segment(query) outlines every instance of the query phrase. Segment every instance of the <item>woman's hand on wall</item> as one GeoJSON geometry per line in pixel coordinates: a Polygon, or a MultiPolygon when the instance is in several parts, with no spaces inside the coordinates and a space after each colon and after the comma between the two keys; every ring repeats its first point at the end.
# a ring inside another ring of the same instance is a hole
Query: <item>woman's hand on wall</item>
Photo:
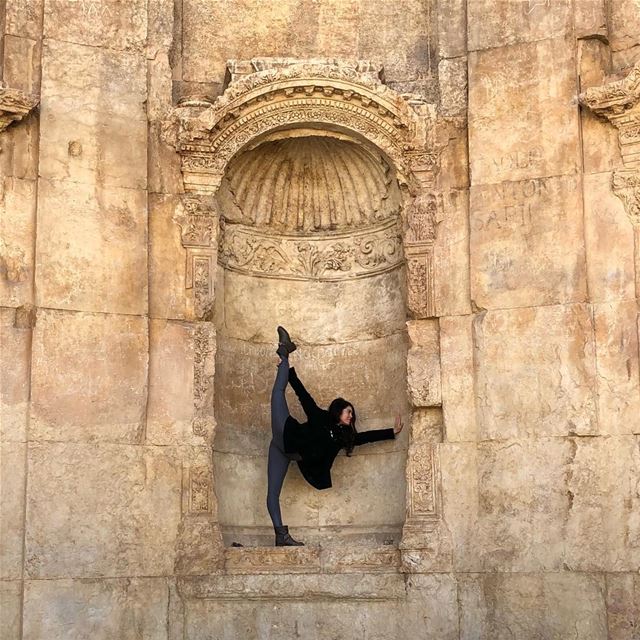
{"type": "Polygon", "coordinates": [[[401,414],[397,414],[396,416],[394,430],[394,434],[399,434],[402,429],[404,425],[401,419],[401,414]]]}

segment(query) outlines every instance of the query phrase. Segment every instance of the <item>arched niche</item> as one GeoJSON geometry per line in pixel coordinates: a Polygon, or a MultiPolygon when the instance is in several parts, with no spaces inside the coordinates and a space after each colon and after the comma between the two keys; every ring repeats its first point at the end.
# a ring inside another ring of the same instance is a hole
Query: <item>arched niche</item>
{"type": "MultiPolygon", "coordinates": [[[[434,107],[415,95],[399,95],[381,83],[377,69],[361,61],[280,61],[229,63],[231,83],[218,100],[188,99],[175,108],[165,127],[165,138],[180,152],[186,193],[176,217],[187,253],[187,307],[208,337],[205,356],[197,358],[194,433],[213,442],[216,506],[211,516],[228,541],[234,535],[271,544],[272,532],[266,509],[266,447],[269,439],[268,400],[276,363],[273,331],[278,323],[290,327],[301,347],[296,367],[320,403],[326,405],[336,395],[346,395],[359,410],[360,429],[391,426],[394,414],[407,400],[408,365],[406,320],[410,319],[414,360],[426,335],[429,345],[438,328],[428,319],[434,316],[432,248],[441,207],[434,180],[438,170],[437,117],[434,107]],[[216,367],[211,379],[204,374],[214,352],[216,367]],[[207,401],[215,395],[215,420],[210,420],[207,401]],[[388,373],[387,384],[380,384],[380,371],[388,373]]],[[[425,407],[439,404],[439,399],[414,394],[412,410],[422,416],[405,436],[403,453],[397,440],[368,446],[351,459],[340,456],[334,467],[334,490],[318,493],[292,471],[282,497],[283,513],[288,525],[303,522],[326,540],[327,526],[358,540],[393,540],[406,549],[431,548],[439,517],[437,463],[423,418],[425,407]],[[378,491],[404,493],[404,501],[396,495],[384,518],[365,508],[370,495],[364,484],[380,478],[378,491]]],[[[291,395],[291,412],[302,417],[291,395]]]]}
{"type": "MultiPolygon", "coordinates": [[[[408,416],[405,266],[400,231],[401,194],[396,174],[376,148],[342,135],[305,128],[269,134],[231,159],[216,196],[221,225],[218,247],[215,326],[217,339],[214,391],[216,428],[213,461],[219,520],[226,541],[237,540],[256,544],[273,536],[265,505],[267,452],[270,439],[269,397],[278,358],[275,353],[276,325],[286,325],[300,346],[290,361],[320,405],[325,407],[339,394],[355,404],[359,430],[392,426],[395,412],[408,416]]],[[[281,495],[283,518],[306,540],[327,540],[334,536],[360,541],[399,541],[405,516],[406,439],[358,447],[350,458],[341,453],[333,466],[333,489],[320,492],[307,484],[293,461],[281,495]]],[[[305,420],[291,389],[287,395],[292,415],[305,420]]]]}

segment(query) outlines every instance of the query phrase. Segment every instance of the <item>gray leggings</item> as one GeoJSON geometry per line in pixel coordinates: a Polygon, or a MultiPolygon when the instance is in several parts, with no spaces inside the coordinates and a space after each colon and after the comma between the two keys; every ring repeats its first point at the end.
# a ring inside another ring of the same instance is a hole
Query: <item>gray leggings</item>
{"type": "Polygon", "coordinates": [[[282,520],[279,500],[281,491],[288,468],[292,458],[284,452],[283,432],[285,423],[289,413],[285,392],[288,383],[289,369],[288,357],[284,357],[279,364],[271,395],[271,420],[272,438],[269,446],[267,475],[268,477],[267,508],[274,526],[282,527],[282,520]]]}

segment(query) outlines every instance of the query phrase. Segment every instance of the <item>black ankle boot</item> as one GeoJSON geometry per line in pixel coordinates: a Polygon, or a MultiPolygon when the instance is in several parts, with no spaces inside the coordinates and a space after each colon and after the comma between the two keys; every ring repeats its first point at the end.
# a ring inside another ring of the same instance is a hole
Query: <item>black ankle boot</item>
{"type": "Polygon", "coordinates": [[[273,526],[276,534],[275,539],[275,546],[304,546],[304,543],[297,541],[292,538],[288,532],[288,526],[284,525],[283,527],[273,526]]]}
{"type": "Polygon", "coordinates": [[[277,351],[277,353],[283,357],[283,351],[287,355],[297,349],[296,344],[291,340],[288,332],[281,326],[277,326],[279,345],[277,351]]]}

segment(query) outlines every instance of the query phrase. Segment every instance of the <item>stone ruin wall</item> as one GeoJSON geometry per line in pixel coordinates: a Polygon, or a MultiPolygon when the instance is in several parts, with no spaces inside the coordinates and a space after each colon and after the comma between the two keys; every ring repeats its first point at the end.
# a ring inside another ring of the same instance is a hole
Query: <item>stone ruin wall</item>
{"type": "Polygon", "coordinates": [[[220,0],[2,0],[0,5],[2,84],[0,91],[0,217],[1,413],[0,637],[4,640],[47,638],[465,638],[637,638],[640,633],[640,393],[638,299],[640,280],[640,7],[637,0],[464,0],[224,2],[220,0]],[[271,330],[285,316],[301,342],[295,364],[324,403],[349,385],[364,429],[389,426],[399,406],[408,424],[399,439],[337,458],[332,491],[315,492],[292,465],[281,497],[285,521],[309,543],[304,548],[274,549],[264,503],[269,379],[274,374],[271,330]]]}

